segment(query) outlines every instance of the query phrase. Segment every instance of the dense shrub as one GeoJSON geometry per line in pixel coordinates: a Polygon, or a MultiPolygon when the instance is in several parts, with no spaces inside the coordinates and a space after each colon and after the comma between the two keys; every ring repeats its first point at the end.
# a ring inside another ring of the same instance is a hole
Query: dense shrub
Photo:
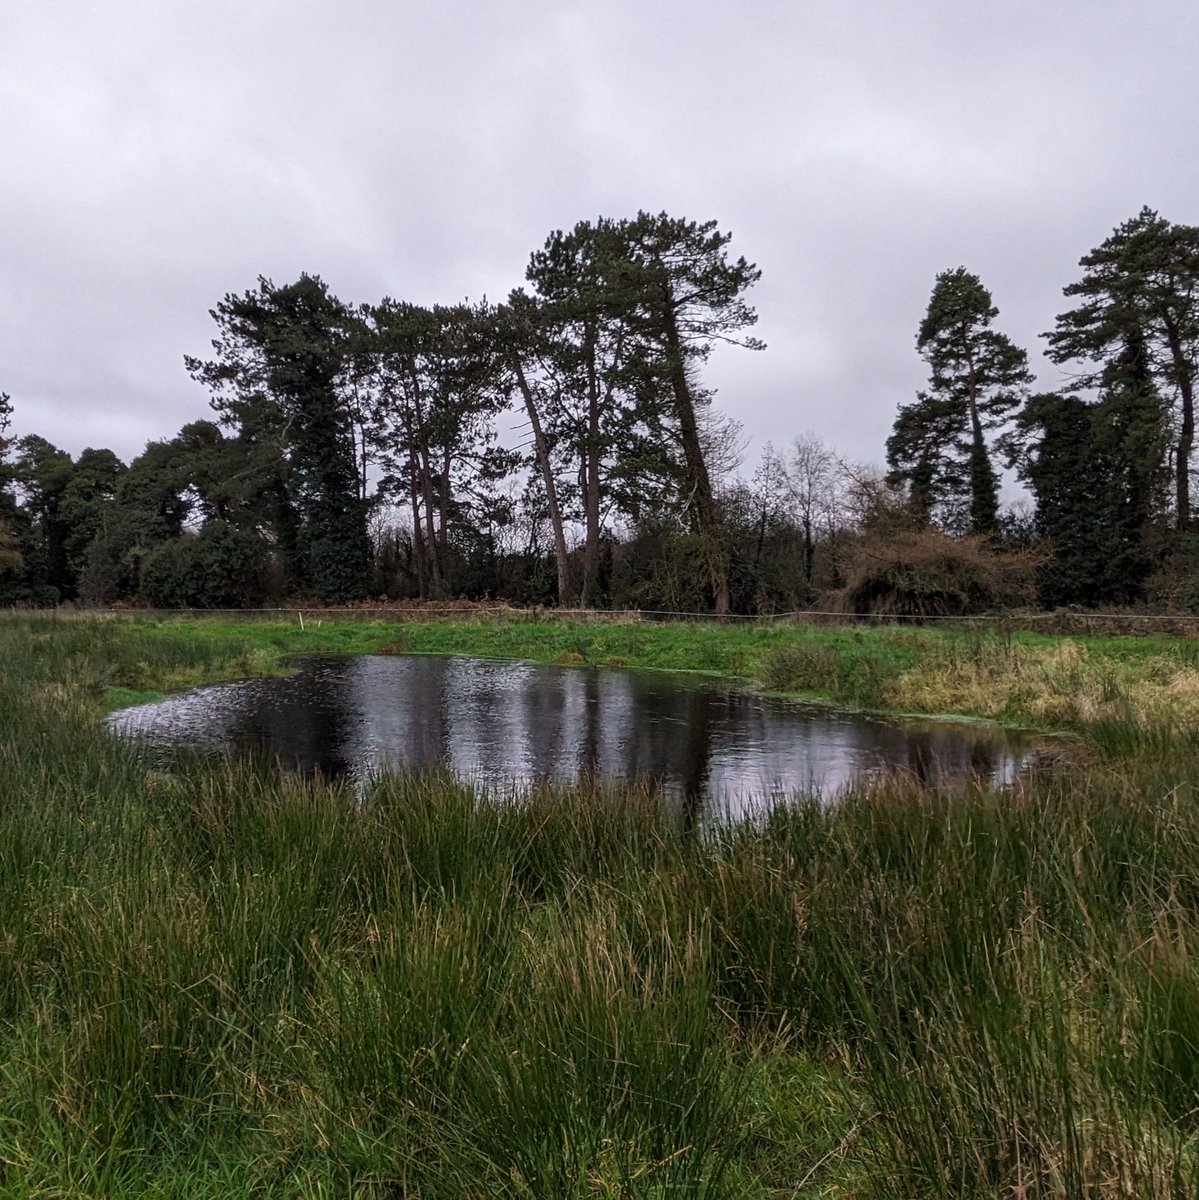
{"type": "MultiPolygon", "coordinates": [[[[677,611],[703,611],[711,608],[711,576],[707,567],[708,545],[702,538],[681,528],[671,520],[644,520],[629,540],[615,543],[611,549],[611,571],[607,581],[611,606],[618,608],[677,611]]],[[[604,573],[601,562],[601,581],[604,573]]]]}
{"type": "Polygon", "coordinates": [[[1034,551],[1001,551],[988,538],[976,536],[953,537],[933,527],[861,539],[847,547],[842,563],[846,584],[833,598],[834,606],[845,612],[921,616],[970,614],[1031,603],[1035,597],[1035,570],[1043,558],[1034,551]]]}
{"type": "Polygon", "coordinates": [[[271,564],[271,547],[261,537],[221,521],[210,521],[199,535],[165,543],[148,554],[141,565],[140,586],[142,598],[159,607],[233,608],[259,604],[266,597],[271,564]]]}

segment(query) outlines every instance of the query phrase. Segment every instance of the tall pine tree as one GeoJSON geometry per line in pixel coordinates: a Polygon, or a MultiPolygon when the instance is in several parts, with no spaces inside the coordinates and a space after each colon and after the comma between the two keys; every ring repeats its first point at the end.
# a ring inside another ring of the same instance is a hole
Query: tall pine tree
{"type": "Polygon", "coordinates": [[[1076,395],[1043,394],[1031,397],[1017,418],[1015,431],[1008,444],[1019,475],[1031,487],[1036,503],[1036,531],[1052,547],[1053,558],[1040,569],[1039,590],[1043,602],[1054,604],[1130,603],[1141,598],[1153,563],[1154,528],[1164,509],[1169,474],[1165,463],[1167,407],[1149,377],[1142,347],[1134,338],[1114,362],[1099,400],[1091,403],[1076,395]]]}
{"type": "Polygon", "coordinates": [[[1127,375],[1128,354],[1133,353],[1144,380],[1174,404],[1177,417],[1171,437],[1174,467],[1174,514],[1176,529],[1186,530],[1191,522],[1190,473],[1195,434],[1195,393],[1199,370],[1199,227],[1172,224],[1147,207],[1134,218],[1121,224],[1100,246],[1082,258],[1083,278],[1063,289],[1066,296],[1079,299],[1076,307],[1057,316],[1054,330],[1048,333],[1049,355],[1054,361],[1084,365],[1077,386],[1110,389],[1117,375],[1127,375]]]}
{"type": "Polygon", "coordinates": [[[891,480],[909,484],[914,504],[928,515],[935,513],[949,526],[974,533],[992,533],[997,527],[998,485],[986,434],[1002,427],[1023,399],[1032,380],[1026,353],[991,325],[999,310],[977,276],[960,267],[938,274],[928,309],[917,334],[917,349],[930,368],[929,386],[913,403],[901,407],[886,451],[891,480]]]}

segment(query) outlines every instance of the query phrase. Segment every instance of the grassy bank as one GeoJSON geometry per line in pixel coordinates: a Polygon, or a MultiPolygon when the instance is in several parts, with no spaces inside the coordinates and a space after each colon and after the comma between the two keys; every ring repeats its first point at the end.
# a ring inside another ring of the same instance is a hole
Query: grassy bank
{"type": "Polygon", "coordinates": [[[404,652],[477,654],[539,662],[710,672],[739,679],[749,686],[879,711],[966,716],[1053,729],[1085,730],[1105,737],[1128,728],[1199,730],[1199,644],[1185,639],[1141,637],[1058,638],[1027,633],[1002,634],[974,628],[859,628],[793,624],[595,623],[477,619],[391,622],[373,619],[310,619],[302,628],[298,620],[194,619],[137,621],[136,636],[117,635],[103,663],[111,707],[159,689],[168,690],[208,680],[282,669],[288,654],[322,651],[355,653],[404,652]],[[156,648],[150,658],[131,648],[144,644],[156,648]]]}
{"type": "MultiPolygon", "coordinates": [[[[888,785],[848,797],[837,808],[781,807],[759,826],[689,836],[637,789],[539,792],[515,802],[475,797],[447,779],[385,779],[369,795],[282,779],[248,763],[182,762],[169,773],[150,771],[95,725],[108,688],[148,691],[277,667],[283,654],[306,649],[377,649],[402,635],[407,649],[490,648],[491,652],[684,667],[702,635],[713,632],[708,668],[757,678],[789,643],[768,630],[624,629],[476,629],[386,628],[3,621],[0,640],[0,1196],[341,1197],[730,1197],[1194,1197],[1199,1191],[1199,811],[1190,782],[1199,777],[1195,739],[1137,716],[1126,747],[997,796],[977,787],[943,795],[888,785]]],[[[1086,656],[1144,674],[1156,655],[1185,671],[1185,657],[1167,646],[1085,648],[1086,656]]],[[[920,642],[818,631],[851,655],[918,655],[920,642]]]]}

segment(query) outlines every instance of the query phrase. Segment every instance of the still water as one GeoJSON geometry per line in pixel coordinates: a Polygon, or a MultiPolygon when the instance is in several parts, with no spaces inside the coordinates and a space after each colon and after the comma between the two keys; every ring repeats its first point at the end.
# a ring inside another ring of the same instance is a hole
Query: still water
{"type": "Polygon", "coordinates": [[[441,767],[485,786],[505,790],[549,780],[568,783],[586,777],[647,780],[690,812],[721,810],[737,816],[765,796],[816,793],[829,798],[857,777],[898,768],[925,780],[970,775],[1006,784],[1031,762],[1035,745],[1027,735],[985,726],[876,718],[755,695],[695,676],[511,663],[472,657],[410,656],[314,657],[298,660],[298,674],[208,687],[110,715],[110,726],[157,751],[185,748],[204,751],[268,753],[287,771],[364,780],[383,769],[441,767]]]}

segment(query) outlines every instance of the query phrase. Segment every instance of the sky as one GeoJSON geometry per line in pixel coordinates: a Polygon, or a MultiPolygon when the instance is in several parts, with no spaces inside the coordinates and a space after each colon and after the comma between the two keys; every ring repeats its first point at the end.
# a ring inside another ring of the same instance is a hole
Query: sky
{"type": "Polygon", "coordinates": [[[1065,377],[1041,352],[1080,257],[1146,204],[1174,222],[1199,223],[1199,88],[1194,69],[1199,6],[1190,0],[619,0],[106,0],[4,0],[0,5],[0,389],[13,397],[15,434],[36,432],[71,452],[106,445],[127,460],[189,421],[211,416],[205,391],[185,373],[183,355],[205,355],[216,329],[209,312],[226,294],[317,273],[343,301],[500,299],[521,282],[529,256],[555,228],[646,210],[717,223],[763,275],[751,295],[765,352],[720,347],[705,370],[720,407],[743,423],[750,466],[768,440],[780,448],[809,431],[853,458],[880,463],[898,404],[911,400],[927,376],[913,343],[937,273],[961,265],[980,276],[1001,311],[995,326],[1028,349],[1041,389],[1059,386],[1065,377]]]}

